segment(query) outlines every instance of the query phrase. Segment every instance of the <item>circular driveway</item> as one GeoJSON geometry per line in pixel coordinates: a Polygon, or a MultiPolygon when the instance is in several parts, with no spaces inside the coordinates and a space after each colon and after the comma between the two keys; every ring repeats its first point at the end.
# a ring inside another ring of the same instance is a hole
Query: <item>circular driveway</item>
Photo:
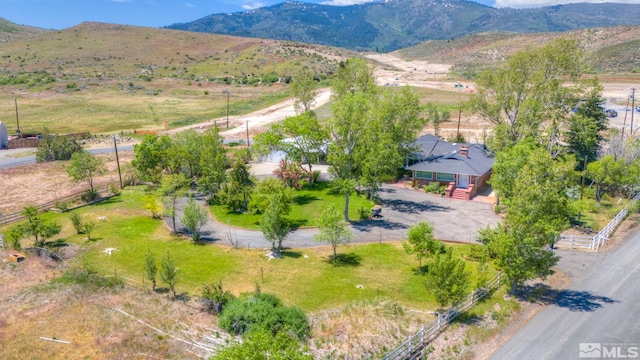
{"type": "MultiPolygon", "coordinates": [[[[408,228],[420,221],[426,221],[434,227],[434,234],[437,239],[463,243],[476,243],[477,232],[488,225],[495,226],[501,219],[495,214],[491,204],[475,201],[465,201],[447,198],[385,183],[378,194],[383,208],[381,219],[360,221],[351,226],[353,234],[353,243],[375,242],[405,239],[408,228]]],[[[202,239],[208,242],[244,248],[268,248],[272,245],[264,239],[261,231],[243,229],[230,226],[211,218],[202,228],[202,239]]],[[[291,231],[283,243],[283,247],[296,248],[324,245],[313,241],[318,231],[315,227],[291,231]]],[[[178,231],[182,233],[187,232],[179,220],[182,216],[181,207],[187,202],[183,199],[178,206],[176,219],[178,231]]],[[[167,223],[171,223],[170,218],[167,223]]]]}

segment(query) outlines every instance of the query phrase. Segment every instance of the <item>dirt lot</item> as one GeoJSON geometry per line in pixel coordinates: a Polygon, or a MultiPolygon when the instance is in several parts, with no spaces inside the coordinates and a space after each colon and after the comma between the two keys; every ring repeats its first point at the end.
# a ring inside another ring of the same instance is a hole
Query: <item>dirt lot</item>
{"type": "MultiPolygon", "coordinates": [[[[63,197],[81,192],[89,188],[86,183],[73,184],[65,170],[66,162],[51,162],[10,168],[0,171],[0,203],[0,213],[7,214],[22,210],[24,206],[43,204],[63,197]]],[[[104,160],[108,170],[107,174],[96,179],[94,183],[98,186],[105,186],[111,182],[118,183],[118,175],[115,154],[97,155],[104,160]]],[[[133,159],[133,151],[120,151],[119,156],[121,167],[133,159]]]]}

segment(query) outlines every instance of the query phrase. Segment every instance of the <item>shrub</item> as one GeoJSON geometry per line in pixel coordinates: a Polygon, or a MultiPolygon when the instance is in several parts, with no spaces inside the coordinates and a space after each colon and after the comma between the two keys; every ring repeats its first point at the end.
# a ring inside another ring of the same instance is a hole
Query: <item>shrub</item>
{"type": "Polygon", "coordinates": [[[219,325],[226,330],[237,335],[253,330],[264,329],[268,330],[274,334],[284,331],[291,333],[301,339],[308,336],[310,329],[307,318],[303,311],[296,307],[285,307],[278,298],[273,295],[254,292],[254,293],[245,294],[240,298],[231,300],[223,310],[219,319],[219,325]]]}
{"type": "Polygon", "coordinates": [[[96,200],[98,197],[98,192],[95,190],[87,190],[86,192],[82,194],[81,199],[85,202],[90,202],[96,200]]]}
{"type": "Polygon", "coordinates": [[[223,290],[221,282],[213,283],[209,285],[205,285],[203,289],[202,294],[201,301],[206,311],[215,314],[219,314],[231,300],[236,298],[228,291],[223,290]]]}
{"type": "Polygon", "coordinates": [[[445,194],[445,192],[446,188],[438,182],[432,182],[430,183],[424,187],[424,191],[427,192],[441,195],[445,194]]]}
{"type": "Polygon", "coordinates": [[[76,230],[77,234],[81,234],[83,229],[82,219],[79,213],[73,212],[69,217],[75,230],[76,230]]]}

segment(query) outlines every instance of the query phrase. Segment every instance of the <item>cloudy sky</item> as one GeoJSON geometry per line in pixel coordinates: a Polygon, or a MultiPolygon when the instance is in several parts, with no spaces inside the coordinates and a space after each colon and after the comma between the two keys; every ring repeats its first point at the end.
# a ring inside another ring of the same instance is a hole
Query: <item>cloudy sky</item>
{"type": "MultiPolygon", "coordinates": [[[[244,11],[280,3],[285,0],[0,0],[0,17],[4,18],[15,23],[50,29],[61,29],[74,26],[84,21],[94,21],[120,24],[159,27],[181,22],[189,22],[211,14],[244,11]]],[[[527,7],[535,7],[573,2],[607,2],[603,0],[477,0],[476,2],[490,6],[522,8],[527,7]]],[[[373,0],[303,0],[306,2],[340,6],[365,3],[373,0]]],[[[610,2],[640,3],[640,0],[611,0],[610,2]]]]}

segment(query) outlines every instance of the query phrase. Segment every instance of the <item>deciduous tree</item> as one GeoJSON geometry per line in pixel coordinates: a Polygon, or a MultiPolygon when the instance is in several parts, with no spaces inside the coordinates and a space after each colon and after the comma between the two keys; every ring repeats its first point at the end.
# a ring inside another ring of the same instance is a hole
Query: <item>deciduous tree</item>
{"type": "Polygon", "coordinates": [[[101,158],[98,158],[92,154],[86,151],[82,151],[73,154],[69,165],[65,170],[75,183],[86,181],[90,187],[90,192],[93,197],[96,193],[94,189],[94,178],[101,175],[105,174],[107,170],[101,158]]]}
{"type": "Polygon", "coordinates": [[[206,224],[208,218],[208,214],[206,210],[196,203],[195,199],[191,196],[183,210],[183,215],[181,219],[182,224],[184,225],[191,234],[194,242],[200,241],[201,235],[201,229],[204,224],[206,224]]]}
{"type": "Polygon", "coordinates": [[[333,251],[334,260],[337,256],[337,246],[348,243],[353,236],[348,224],[343,219],[339,211],[333,206],[329,206],[322,211],[320,219],[319,232],[316,236],[316,241],[331,244],[333,251]]]}
{"type": "Polygon", "coordinates": [[[268,204],[260,218],[259,224],[265,238],[268,241],[272,244],[272,250],[275,255],[280,256],[282,249],[282,243],[288,235],[290,228],[286,218],[286,214],[281,202],[274,196],[268,201],[268,204]]]}
{"type": "Polygon", "coordinates": [[[55,221],[46,221],[41,218],[37,207],[33,206],[26,206],[22,212],[22,213],[26,218],[26,222],[17,227],[16,234],[17,236],[18,230],[22,233],[22,237],[34,236],[34,246],[39,247],[44,246],[46,240],[60,233],[62,225],[55,221]]]}
{"type": "Polygon", "coordinates": [[[229,182],[224,184],[221,191],[220,196],[223,202],[233,210],[240,210],[247,211],[251,195],[255,182],[249,172],[248,168],[245,163],[239,160],[236,160],[229,174],[229,182]]]}
{"type": "Polygon", "coordinates": [[[145,261],[144,265],[145,275],[145,279],[151,281],[152,285],[152,290],[155,290],[156,286],[157,267],[155,258],[149,248],[145,254],[145,261]]]}
{"type": "Polygon", "coordinates": [[[177,199],[185,194],[189,185],[189,180],[182,174],[170,174],[162,177],[161,185],[158,191],[164,200],[164,204],[163,208],[166,216],[171,216],[173,233],[177,234],[176,223],[176,207],[177,199]]]}
{"type": "Polygon", "coordinates": [[[407,241],[402,243],[406,252],[410,254],[415,254],[419,261],[419,268],[422,272],[422,258],[431,255],[436,255],[444,252],[445,248],[444,244],[442,242],[435,239],[433,233],[433,228],[428,222],[419,222],[415,225],[410,227],[407,233],[407,241]]]}
{"type": "Polygon", "coordinates": [[[426,284],[427,289],[433,292],[437,302],[444,308],[449,305],[453,305],[461,301],[467,296],[469,285],[469,274],[465,269],[465,261],[453,257],[453,251],[450,249],[443,254],[437,255],[429,267],[426,284]]]}
{"type": "Polygon", "coordinates": [[[176,286],[178,279],[178,270],[173,259],[167,251],[161,262],[160,275],[163,282],[166,283],[170,290],[174,299],[176,298],[175,286],[176,286]]]}

